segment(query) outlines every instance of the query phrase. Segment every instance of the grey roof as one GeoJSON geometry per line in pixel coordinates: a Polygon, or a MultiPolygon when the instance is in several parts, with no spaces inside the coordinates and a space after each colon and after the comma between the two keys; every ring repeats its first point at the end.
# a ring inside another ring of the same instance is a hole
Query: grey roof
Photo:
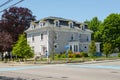
{"type": "MultiPolygon", "coordinates": [[[[54,17],[54,16],[50,16],[42,19],[44,19],[38,20],[41,21],[41,20],[53,19],[53,20],[71,21],[71,22],[75,22],[76,24],[85,24],[85,23],[78,22],[79,21],[71,20],[71,19],[66,19],[61,17],[54,17]]],[[[38,22],[38,21],[37,22],[38,22]]]]}

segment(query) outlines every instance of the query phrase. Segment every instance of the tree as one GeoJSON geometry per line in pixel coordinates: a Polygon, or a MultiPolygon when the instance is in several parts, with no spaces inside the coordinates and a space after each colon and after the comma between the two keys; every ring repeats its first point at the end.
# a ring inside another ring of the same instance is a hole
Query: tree
{"type": "Polygon", "coordinates": [[[113,13],[111,14],[104,20],[103,25],[102,37],[103,43],[107,42],[111,44],[112,46],[111,50],[112,49],[119,48],[120,51],[120,14],[117,14],[113,13]]]}
{"type": "Polygon", "coordinates": [[[25,59],[30,58],[34,56],[33,50],[31,48],[27,43],[27,39],[25,38],[25,34],[21,34],[23,35],[20,35],[18,40],[14,46],[13,45],[13,50],[12,51],[13,55],[17,55],[18,57],[25,58],[25,59]]]}
{"type": "Polygon", "coordinates": [[[10,50],[12,47],[13,42],[12,38],[10,34],[5,32],[0,32],[0,52],[6,51],[10,51],[10,50]]]}
{"type": "Polygon", "coordinates": [[[108,55],[112,53],[112,48],[111,50],[112,46],[110,43],[104,43],[103,46],[103,52],[106,56],[106,57],[110,56],[108,55]]]}
{"type": "Polygon", "coordinates": [[[2,55],[2,61],[3,59],[3,52],[8,51],[8,52],[11,51],[13,42],[12,37],[10,34],[3,31],[4,32],[0,32],[0,51],[2,55]]]}
{"type": "MultiPolygon", "coordinates": [[[[96,39],[96,36],[94,36],[95,35],[95,32],[99,31],[100,25],[101,25],[101,21],[97,17],[93,17],[90,21],[87,20],[86,21],[84,21],[84,23],[88,24],[88,28],[93,31],[93,34],[92,34],[92,40],[95,40],[95,41],[99,39],[96,39]],[[94,37],[95,37],[95,38],[94,37]]],[[[98,34],[98,33],[97,34],[98,34]]]]}
{"type": "Polygon", "coordinates": [[[18,35],[23,33],[25,30],[29,28],[30,24],[31,21],[34,20],[35,20],[35,16],[33,16],[31,11],[29,9],[20,7],[12,7],[7,10],[5,10],[2,16],[2,20],[0,22],[0,31],[4,31],[10,33],[15,43],[18,39],[18,35]]]}
{"type": "Polygon", "coordinates": [[[91,42],[89,46],[89,55],[90,57],[94,57],[96,53],[96,48],[95,41],[91,41],[91,42]]]}

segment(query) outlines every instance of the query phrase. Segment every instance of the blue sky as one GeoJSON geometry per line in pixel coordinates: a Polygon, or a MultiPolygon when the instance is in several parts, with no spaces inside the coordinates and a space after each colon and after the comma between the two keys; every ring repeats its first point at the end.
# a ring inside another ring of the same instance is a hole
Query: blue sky
{"type": "MultiPolygon", "coordinates": [[[[80,22],[84,22],[86,19],[89,20],[96,16],[101,20],[103,21],[110,13],[120,13],[120,0],[24,0],[24,1],[18,4],[17,6],[25,7],[30,9],[33,13],[33,15],[35,15],[37,20],[38,20],[45,17],[52,16],[61,17],[69,19],[76,20],[80,22]]],[[[7,5],[1,8],[0,9],[1,10],[6,7],[9,6],[7,5]]],[[[13,2],[17,1],[19,0],[15,0],[13,2]]],[[[3,0],[0,1],[1,4],[1,1],[5,1],[3,0]]],[[[11,3],[8,5],[12,4],[12,1],[11,3]]],[[[1,12],[0,15],[2,14],[1,12]]]]}

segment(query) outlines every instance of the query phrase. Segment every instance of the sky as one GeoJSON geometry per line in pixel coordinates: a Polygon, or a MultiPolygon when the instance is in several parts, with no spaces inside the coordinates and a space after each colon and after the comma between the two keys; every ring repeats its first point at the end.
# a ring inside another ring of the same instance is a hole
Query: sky
{"type": "MultiPolygon", "coordinates": [[[[30,9],[32,12],[35,17],[36,15],[36,18],[37,20],[47,17],[51,16],[60,17],[68,19],[77,20],[75,21],[84,22],[86,20],[91,20],[92,18],[97,16],[99,20],[103,21],[109,14],[114,13],[120,13],[120,0],[24,0],[24,1],[16,5],[16,6],[20,7],[24,7],[30,9]]],[[[20,0],[13,0],[12,2],[2,7],[0,7],[0,10],[2,10],[12,4],[20,0]]],[[[0,0],[0,4],[6,1],[8,0],[0,0]]],[[[0,17],[2,14],[4,13],[0,13],[0,17]]]]}

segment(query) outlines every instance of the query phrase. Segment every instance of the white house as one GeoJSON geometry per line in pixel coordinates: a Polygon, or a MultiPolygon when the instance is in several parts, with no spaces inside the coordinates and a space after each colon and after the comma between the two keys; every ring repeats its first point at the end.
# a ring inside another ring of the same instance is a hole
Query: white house
{"type": "MultiPolygon", "coordinates": [[[[46,51],[50,54],[53,50],[56,53],[61,53],[66,51],[66,46],[68,46],[68,49],[73,51],[74,52],[82,52],[80,51],[88,52],[89,45],[91,41],[91,35],[92,31],[88,29],[87,30],[87,25],[83,23],[82,23],[72,20],[56,17],[48,17],[44,18],[38,21],[35,21],[31,22],[30,28],[25,31],[27,34],[27,40],[30,45],[34,51],[36,55],[38,54],[45,55],[46,51]]],[[[100,52],[100,43],[96,43],[97,51],[98,52],[100,52]]]]}

